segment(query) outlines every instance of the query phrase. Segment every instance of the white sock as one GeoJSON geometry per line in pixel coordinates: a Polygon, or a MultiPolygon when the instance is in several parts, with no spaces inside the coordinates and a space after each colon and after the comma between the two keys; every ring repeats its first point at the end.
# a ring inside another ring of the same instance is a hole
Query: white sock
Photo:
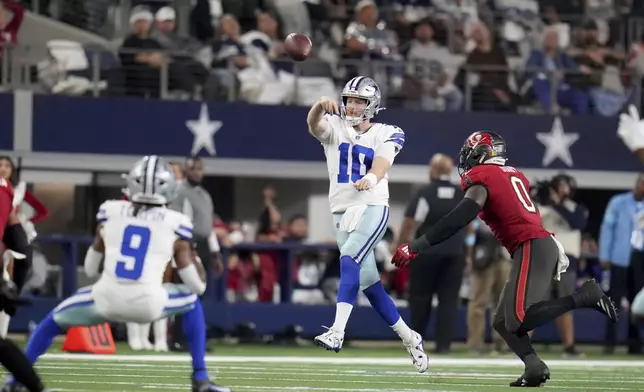
{"type": "Polygon", "coordinates": [[[156,321],[153,324],[153,329],[155,344],[158,345],[163,345],[167,344],[167,327],[168,319],[164,318],[156,321]]]}
{"type": "Polygon", "coordinates": [[[131,346],[134,341],[135,344],[140,342],[140,334],[139,325],[135,323],[128,323],[126,324],[127,330],[128,342],[131,346]]]}
{"type": "Polygon", "coordinates": [[[11,317],[4,312],[0,312],[0,336],[1,338],[5,338],[7,337],[9,325],[11,317]]]}
{"type": "Polygon", "coordinates": [[[149,337],[151,325],[150,323],[139,324],[140,332],[140,338],[142,343],[145,344],[149,344],[149,337]]]}
{"type": "Polygon", "coordinates": [[[334,323],[331,328],[336,331],[340,332],[344,332],[351,313],[353,308],[353,305],[343,302],[338,302],[336,305],[336,314],[334,323]]]}
{"type": "Polygon", "coordinates": [[[412,340],[413,336],[413,332],[412,331],[404,321],[401,316],[397,322],[393,325],[391,327],[399,336],[402,340],[405,344],[406,343],[412,340]]]}

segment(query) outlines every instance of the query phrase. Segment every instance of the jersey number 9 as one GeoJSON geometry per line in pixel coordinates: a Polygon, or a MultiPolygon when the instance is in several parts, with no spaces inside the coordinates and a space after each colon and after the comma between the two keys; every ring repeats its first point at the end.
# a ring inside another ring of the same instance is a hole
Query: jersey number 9
{"type": "Polygon", "coordinates": [[[116,277],[128,280],[137,280],[141,277],[143,269],[143,265],[147,254],[150,241],[151,233],[150,228],[139,226],[130,225],[125,228],[122,241],[121,253],[125,260],[117,262],[115,273],[116,277]]]}
{"type": "Polygon", "coordinates": [[[341,143],[339,146],[339,172],[337,176],[337,183],[348,183],[349,179],[354,183],[361,179],[371,168],[374,155],[374,150],[365,146],[357,145],[350,146],[352,145],[349,143],[341,143]],[[348,163],[348,158],[351,151],[352,163],[349,176],[348,163]],[[360,161],[360,154],[364,157],[363,162],[360,161]],[[361,174],[363,166],[365,172],[361,174]]]}

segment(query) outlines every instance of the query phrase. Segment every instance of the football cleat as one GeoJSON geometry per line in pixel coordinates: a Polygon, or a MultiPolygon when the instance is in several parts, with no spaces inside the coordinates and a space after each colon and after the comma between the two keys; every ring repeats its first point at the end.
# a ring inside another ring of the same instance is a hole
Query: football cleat
{"type": "Polygon", "coordinates": [[[322,326],[328,329],[328,331],[314,338],[314,343],[319,346],[324,347],[326,350],[331,351],[339,352],[342,348],[343,343],[344,339],[344,332],[334,330],[334,329],[322,326]]]}
{"type": "Polygon", "coordinates": [[[414,331],[413,332],[413,336],[410,342],[407,343],[403,342],[408,353],[418,373],[423,373],[427,371],[428,367],[428,357],[424,350],[424,342],[421,335],[414,331]]]}
{"type": "Polygon", "coordinates": [[[523,375],[513,382],[508,385],[511,387],[540,387],[544,385],[546,381],[550,379],[550,372],[548,367],[543,361],[539,360],[540,361],[534,363],[526,364],[525,369],[523,375]]]}
{"type": "Polygon", "coordinates": [[[192,392],[233,392],[230,388],[219,386],[212,382],[208,380],[196,380],[192,379],[192,392]]]}
{"type": "Polygon", "coordinates": [[[616,305],[613,302],[610,297],[605,294],[598,283],[593,279],[586,281],[573,296],[577,305],[583,307],[593,308],[606,316],[615,324],[618,320],[618,313],[616,305]]]}

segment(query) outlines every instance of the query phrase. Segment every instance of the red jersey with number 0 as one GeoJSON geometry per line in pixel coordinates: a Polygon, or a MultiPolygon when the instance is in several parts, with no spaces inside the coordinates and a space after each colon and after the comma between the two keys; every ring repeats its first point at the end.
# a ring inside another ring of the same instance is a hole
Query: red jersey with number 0
{"type": "Polygon", "coordinates": [[[518,170],[509,166],[487,165],[480,165],[474,167],[465,173],[461,180],[461,188],[465,191],[472,185],[483,185],[487,190],[488,195],[486,203],[479,216],[490,228],[498,240],[511,254],[524,242],[530,239],[547,237],[552,234],[543,228],[542,221],[538,209],[529,196],[529,180],[518,170]]]}
{"type": "Polygon", "coordinates": [[[13,208],[13,189],[10,183],[4,179],[0,179],[0,242],[3,237],[5,228],[8,222],[9,216],[13,208]]]}

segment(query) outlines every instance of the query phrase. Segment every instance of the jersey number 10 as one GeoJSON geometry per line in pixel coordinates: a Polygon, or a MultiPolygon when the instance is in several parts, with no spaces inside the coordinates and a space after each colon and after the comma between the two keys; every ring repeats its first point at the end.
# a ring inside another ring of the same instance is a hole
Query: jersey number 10
{"type": "Polygon", "coordinates": [[[525,210],[531,213],[536,213],[536,207],[532,201],[526,188],[523,182],[520,178],[511,175],[510,179],[513,189],[518,199],[523,206],[525,210]]]}
{"type": "Polygon", "coordinates": [[[124,231],[120,253],[127,260],[119,260],[116,265],[115,274],[117,278],[136,281],[141,277],[144,263],[148,250],[150,242],[151,232],[148,227],[128,225],[124,231]]]}
{"type": "Polygon", "coordinates": [[[374,150],[370,148],[360,145],[352,145],[349,143],[341,143],[339,146],[339,172],[337,176],[337,183],[347,183],[350,181],[355,183],[363,177],[371,168],[374,156],[374,150]],[[351,169],[349,172],[348,164],[348,160],[350,152],[352,159],[351,169]],[[360,161],[360,154],[364,157],[363,162],[360,161]],[[364,166],[364,174],[361,173],[364,166]]]}

